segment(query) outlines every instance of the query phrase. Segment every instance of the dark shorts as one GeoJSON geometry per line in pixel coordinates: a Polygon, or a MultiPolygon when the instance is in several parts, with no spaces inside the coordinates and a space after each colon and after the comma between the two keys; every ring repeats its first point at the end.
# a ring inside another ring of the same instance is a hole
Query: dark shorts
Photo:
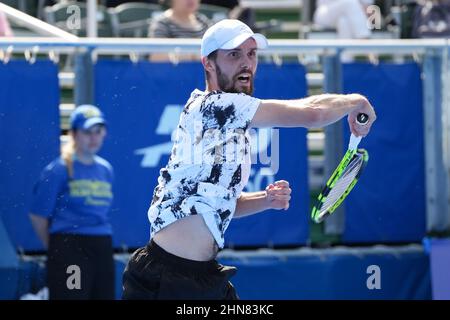
{"type": "Polygon", "coordinates": [[[176,300],[180,299],[191,300],[201,299],[208,300],[237,300],[238,298],[234,286],[228,281],[238,270],[234,267],[223,266],[214,260],[204,262],[185,259],[169,253],[164,250],[152,241],[146,247],[140,248],[133,253],[123,274],[123,292],[122,299],[127,300],[176,300]]]}
{"type": "Polygon", "coordinates": [[[50,300],[70,300],[75,299],[88,300],[93,299],[110,300],[115,299],[115,275],[112,242],[111,236],[94,236],[67,234],[51,234],[50,239],[47,257],[47,279],[49,290],[49,296],[50,300]]]}

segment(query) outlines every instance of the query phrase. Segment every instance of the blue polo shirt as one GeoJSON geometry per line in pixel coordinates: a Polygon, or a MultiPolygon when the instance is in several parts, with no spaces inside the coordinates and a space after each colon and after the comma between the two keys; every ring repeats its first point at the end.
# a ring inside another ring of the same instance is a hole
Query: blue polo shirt
{"type": "Polygon", "coordinates": [[[113,173],[111,165],[105,160],[97,156],[92,164],[86,165],[77,160],[73,161],[74,171],[74,178],[69,178],[68,171],[63,159],[59,157],[53,161],[43,170],[39,179],[34,186],[31,213],[49,218],[49,233],[65,233],[91,235],[112,235],[112,229],[109,215],[113,197],[112,189],[113,173]]]}

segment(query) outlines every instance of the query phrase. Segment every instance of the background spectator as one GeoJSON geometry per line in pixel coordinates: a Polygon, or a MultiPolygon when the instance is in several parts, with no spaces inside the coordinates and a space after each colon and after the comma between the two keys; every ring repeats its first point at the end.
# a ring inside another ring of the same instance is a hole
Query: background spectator
{"type": "Polygon", "coordinates": [[[336,29],[338,38],[345,39],[356,39],[369,38],[371,35],[371,31],[367,25],[367,17],[366,12],[367,6],[374,2],[370,0],[318,0],[318,5],[314,15],[314,23],[323,27],[336,29]]]}
{"type": "Polygon", "coordinates": [[[415,38],[446,38],[450,37],[450,0],[424,0],[418,1],[418,5],[414,13],[413,19],[412,36],[415,38]]]}
{"type": "Polygon", "coordinates": [[[170,8],[167,10],[153,21],[149,33],[150,37],[161,38],[201,38],[212,22],[204,15],[198,12],[200,0],[161,0],[160,3],[170,8]]]}
{"type": "MultiPolygon", "coordinates": [[[[166,11],[159,16],[155,18],[150,27],[149,36],[155,38],[201,38],[205,32],[212,23],[206,16],[198,12],[200,0],[160,0],[161,5],[170,6],[166,11]]],[[[150,59],[154,61],[181,60],[198,60],[198,55],[153,54],[150,59]]]]}
{"type": "Polygon", "coordinates": [[[75,109],[71,117],[71,140],[65,144],[59,157],[49,164],[44,170],[34,188],[30,216],[32,224],[43,244],[47,249],[47,277],[50,299],[106,299],[111,300],[115,298],[114,289],[114,267],[112,241],[112,228],[109,217],[113,196],[112,192],[113,172],[109,163],[96,155],[102,146],[106,132],[105,121],[100,110],[91,105],[84,105],[75,109]],[[78,272],[78,281],[72,281],[73,289],[68,286],[68,277],[78,272]],[[75,267],[69,270],[69,265],[75,267]]]}

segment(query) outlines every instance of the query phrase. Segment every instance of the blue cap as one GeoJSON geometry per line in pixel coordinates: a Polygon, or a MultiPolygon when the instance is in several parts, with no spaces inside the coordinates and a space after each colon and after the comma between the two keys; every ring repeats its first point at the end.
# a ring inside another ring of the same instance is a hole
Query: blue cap
{"type": "Polygon", "coordinates": [[[79,129],[86,130],[90,128],[95,125],[100,124],[106,125],[106,121],[101,111],[96,107],[92,105],[89,105],[80,105],[72,112],[71,117],[71,129],[79,129]]]}

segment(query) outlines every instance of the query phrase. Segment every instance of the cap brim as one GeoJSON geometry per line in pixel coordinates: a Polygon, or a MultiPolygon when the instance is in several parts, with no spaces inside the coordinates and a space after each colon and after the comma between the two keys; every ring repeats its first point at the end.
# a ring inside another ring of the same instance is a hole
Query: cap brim
{"type": "Polygon", "coordinates": [[[258,50],[259,49],[263,49],[267,48],[268,44],[267,38],[264,35],[257,33],[253,34],[241,34],[233,39],[227,42],[219,48],[221,49],[228,50],[234,49],[238,47],[249,38],[253,38],[256,41],[258,50]]]}
{"type": "Polygon", "coordinates": [[[106,125],[106,120],[100,117],[91,117],[93,118],[89,118],[84,124],[82,129],[86,130],[91,128],[93,126],[99,124],[106,125]]]}

